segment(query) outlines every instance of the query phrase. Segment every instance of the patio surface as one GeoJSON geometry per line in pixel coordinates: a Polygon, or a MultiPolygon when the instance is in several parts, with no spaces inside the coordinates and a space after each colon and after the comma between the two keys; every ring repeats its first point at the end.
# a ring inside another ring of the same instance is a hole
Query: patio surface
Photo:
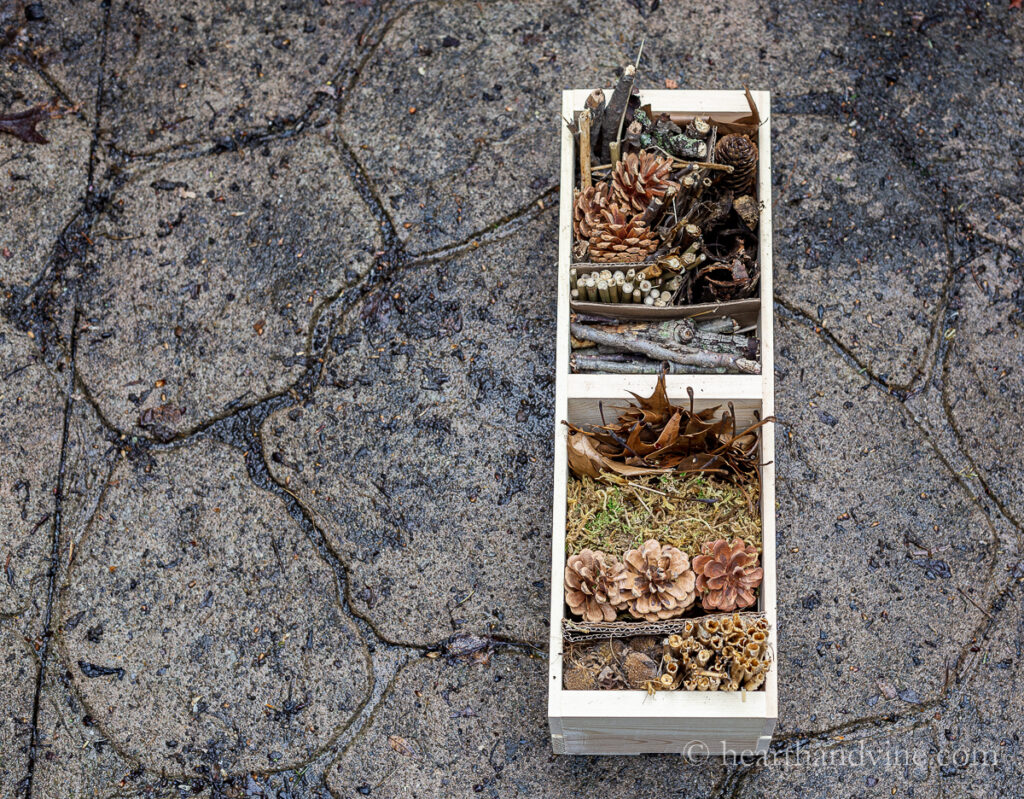
{"type": "Polygon", "coordinates": [[[40,126],[48,145],[0,137],[0,797],[680,797],[991,796],[1023,783],[1024,586],[1024,94],[1024,13],[1001,2],[576,2],[153,2],[4,2],[0,9],[0,113],[55,99],[71,111],[40,126]],[[546,700],[560,89],[605,84],[645,37],[642,86],[772,90],[776,327],[780,720],[768,763],[688,763],[676,756],[569,758],[550,754],[546,700]]]}

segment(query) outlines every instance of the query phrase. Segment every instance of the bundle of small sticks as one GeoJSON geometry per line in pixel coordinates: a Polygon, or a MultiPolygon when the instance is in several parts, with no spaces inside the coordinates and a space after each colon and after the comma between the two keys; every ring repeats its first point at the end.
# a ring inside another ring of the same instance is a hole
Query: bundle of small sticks
{"type": "MultiPolygon", "coordinates": [[[[641,304],[653,307],[666,307],[673,304],[674,295],[682,288],[683,282],[680,276],[671,273],[651,274],[646,270],[638,270],[632,267],[625,270],[620,269],[613,271],[607,269],[583,273],[574,268],[570,269],[570,296],[573,301],[610,303],[641,304]]],[[[703,261],[703,255],[698,255],[694,252],[685,253],[703,261]]]]}
{"type": "Polygon", "coordinates": [[[570,325],[572,352],[569,365],[575,373],[658,374],[664,367],[669,374],[722,374],[727,373],[760,374],[759,341],[753,334],[756,326],[742,328],[733,319],[726,317],[709,320],[677,319],[658,321],[620,320],[609,317],[584,314],[573,314],[570,325]]]}

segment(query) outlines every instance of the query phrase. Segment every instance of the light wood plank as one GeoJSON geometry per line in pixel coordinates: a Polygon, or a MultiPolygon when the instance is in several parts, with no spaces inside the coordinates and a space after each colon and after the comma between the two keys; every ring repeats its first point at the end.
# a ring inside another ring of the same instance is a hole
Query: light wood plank
{"type": "Polygon", "coordinates": [[[574,138],[564,121],[573,118],[575,108],[581,108],[588,93],[564,91],[561,117],[558,122],[561,133],[561,183],[559,221],[558,308],[556,354],[556,377],[555,426],[552,551],[562,556],[552,556],[551,595],[551,615],[548,713],[553,735],[562,733],[560,700],[562,695],[562,665],[561,650],[561,620],[563,615],[564,591],[562,582],[564,575],[567,475],[567,456],[563,421],[567,416],[567,381],[569,369],[569,321],[568,316],[569,296],[568,289],[572,242],[572,215],[574,176],[574,138]]]}
{"type": "MultiPolygon", "coordinates": [[[[666,387],[670,396],[681,400],[687,398],[687,387],[692,388],[696,399],[709,399],[760,400],[763,390],[762,376],[754,375],[668,375],[666,379],[666,387]]],[[[592,397],[626,399],[631,397],[630,391],[648,397],[657,384],[657,375],[568,374],[568,399],[592,397]]]]}

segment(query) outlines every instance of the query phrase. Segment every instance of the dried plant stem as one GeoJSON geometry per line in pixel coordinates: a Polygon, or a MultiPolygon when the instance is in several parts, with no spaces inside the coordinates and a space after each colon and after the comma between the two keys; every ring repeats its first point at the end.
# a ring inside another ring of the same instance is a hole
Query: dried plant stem
{"type": "Polygon", "coordinates": [[[581,188],[586,189],[592,187],[591,164],[591,133],[592,113],[589,108],[584,108],[579,117],[578,124],[580,136],[579,141],[579,155],[581,188]]]}

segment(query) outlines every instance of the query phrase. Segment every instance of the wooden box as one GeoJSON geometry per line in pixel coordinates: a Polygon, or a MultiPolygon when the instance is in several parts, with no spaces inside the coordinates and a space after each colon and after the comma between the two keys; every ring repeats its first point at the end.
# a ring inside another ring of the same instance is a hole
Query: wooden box
{"type": "MultiPolygon", "coordinates": [[[[558,324],[554,470],[550,662],[548,715],[555,754],[609,754],[682,753],[696,756],[765,753],[777,720],[777,666],[775,533],[774,424],[761,427],[763,564],[764,574],[758,606],[771,625],[769,646],[776,655],[763,690],[694,692],[594,691],[564,690],[562,672],[566,503],[568,474],[565,419],[574,423],[598,421],[599,401],[629,399],[629,390],[645,396],[653,392],[656,376],[570,374],[569,368],[569,271],[572,259],[572,212],[576,162],[574,137],[562,121],[558,288],[558,324]]],[[[761,277],[757,317],[761,347],[762,375],[694,375],[666,377],[670,398],[685,401],[688,386],[693,388],[698,404],[704,407],[733,401],[740,421],[758,411],[762,417],[774,414],[770,137],[770,93],[751,92],[760,114],[758,192],[762,208],[759,224],[761,277]]],[[[641,91],[641,102],[651,104],[654,113],[710,115],[717,122],[742,120],[751,114],[743,91],[641,91]]],[[[562,115],[565,120],[576,118],[591,90],[572,90],[563,92],[562,115]]]]}

